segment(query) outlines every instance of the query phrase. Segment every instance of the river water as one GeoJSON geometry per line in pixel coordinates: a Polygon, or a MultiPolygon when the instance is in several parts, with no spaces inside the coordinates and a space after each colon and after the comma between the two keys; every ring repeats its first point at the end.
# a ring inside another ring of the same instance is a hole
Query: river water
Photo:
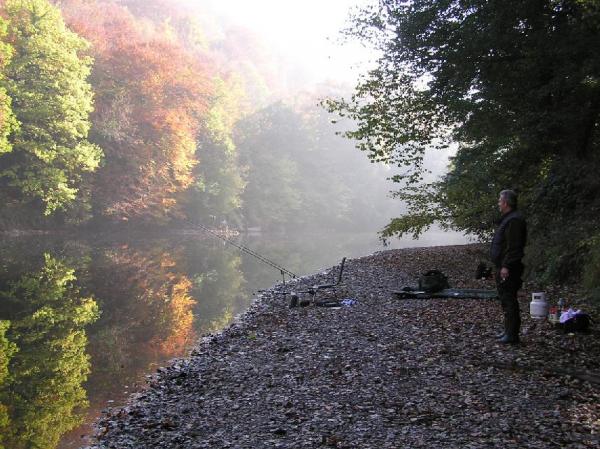
{"type": "MultiPolygon", "coordinates": [[[[49,449],[77,448],[88,442],[83,436],[92,432],[91,425],[106,407],[122,405],[129,394],[143,386],[145,377],[171,358],[185,356],[199,336],[222,329],[248,307],[257,291],[281,280],[281,273],[219,239],[191,231],[166,237],[148,234],[102,235],[75,237],[30,236],[0,239],[0,436],[0,448],[15,449],[35,447],[49,449]]],[[[236,237],[236,241],[299,275],[309,274],[339,263],[343,257],[356,257],[384,249],[374,233],[338,234],[321,233],[317,235],[247,235],[236,237]]],[[[390,248],[468,243],[464,236],[433,229],[417,240],[392,241],[390,248]]]]}

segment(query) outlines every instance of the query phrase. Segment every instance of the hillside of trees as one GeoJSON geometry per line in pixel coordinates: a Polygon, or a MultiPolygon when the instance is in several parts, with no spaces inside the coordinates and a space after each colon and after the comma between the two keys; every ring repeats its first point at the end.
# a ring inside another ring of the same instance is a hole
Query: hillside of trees
{"type": "Polygon", "coordinates": [[[380,223],[383,212],[375,206],[388,193],[380,187],[387,174],[381,167],[366,166],[357,177],[348,161],[363,163],[364,157],[353,150],[353,144],[337,136],[324,111],[318,108],[318,95],[306,93],[302,102],[294,101],[292,93],[283,91],[275,69],[277,62],[254,36],[246,31],[220,22],[207,11],[186,1],[139,0],[1,0],[0,5],[0,230],[22,229],[99,228],[107,225],[148,226],[185,226],[192,222],[207,224],[227,222],[239,227],[254,226],[277,230],[326,227],[336,229],[380,223]]]}
{"type": "Polygon", "coordinates": [[[597,0],[483,1],[446,1],[424,0],[405,2],[382,0],[356,14],[346,34],[380,50],[377,66],[362,78],[353,96],[328,101],[329,109],[357,121],[358,127],[347,132],[373,160],[395,163],[406,170],[394,179],[398,182],[397,196],[408,203],[409,213],[391,221],[382,234],[386,237],[421,232],[436,222],[486,238],[493,229],[498,192],[509,187],[517,191],[529,224],[528,264],[541,282],[581,278],[600,300],[600,151],[600,53],[600,4],[597,0]],[[422,162],[426,151],[444,150],[450,143],[459,144],[447,174],[437,181],[425,180],[422,162]]]}

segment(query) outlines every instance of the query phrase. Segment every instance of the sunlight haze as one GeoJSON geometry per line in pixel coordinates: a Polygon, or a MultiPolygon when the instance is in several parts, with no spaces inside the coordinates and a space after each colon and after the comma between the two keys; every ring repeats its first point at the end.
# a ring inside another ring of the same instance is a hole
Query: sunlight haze
{"type": "Polygon", "coordinates": [[[225,19],[236,25],[249,29],[266,42],[265,46],[282,57],[289,64],[289,69],[299,71],[295,79],[304,78],[307,84],[331,81],[353,85],[359,73],[364,71],[369,61],[373,59],[373,53],[355,41],[343,43],[340,32],[345,26],[351,11],[373,2],[369,0],[335,0],[329,1],[309,0],[302,2],[263,0],[251,2],[240,0],[227,0],[223,1],[210,1],[210,6],[225,19]]]}

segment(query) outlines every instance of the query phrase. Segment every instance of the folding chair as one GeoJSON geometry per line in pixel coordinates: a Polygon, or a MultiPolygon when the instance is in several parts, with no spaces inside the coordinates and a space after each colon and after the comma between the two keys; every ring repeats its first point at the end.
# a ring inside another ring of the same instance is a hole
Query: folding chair
{"type": "Polygon", "coordinates": [[[341,262],[339,272],[336,281],[332,283],[314,285],[308,288],[306,292],[311,295],[311,300],[313,304],[322,306],[335,305],[339,305],[339,302],[342,292],[346,292],[345,286],[342,282],[342,279],[346,258],[345,256],[341,262]],[[325,296],[326,298],[318,299],[319,293],[325,296]]]}

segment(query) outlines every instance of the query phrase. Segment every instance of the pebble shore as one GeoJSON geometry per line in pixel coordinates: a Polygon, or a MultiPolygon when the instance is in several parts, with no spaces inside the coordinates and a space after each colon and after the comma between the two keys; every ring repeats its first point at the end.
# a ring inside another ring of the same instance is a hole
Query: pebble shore
{"type": "MultiPolygon", "coordinates": [[[[540,448],[600,448],[600,332],[595,327],[590,334],[565,335],[546,321],[534,321],[528,316],[530,293],[526,286],[520,299],[523,321],[521,344],[515,347],[498,344],[494,337],[500,331],[501,313],[497,300],[465,299],[394,299],[390,292],[415,283],[418,275],[432,268],[446,273],[453,288],[494,288],[493,281],[473,279],[478,262],[485,259],[485,247],[470,245],[390,250],[346,262],[343,278],[345,296],[357,302],[340,308],[310,306],[291,308],[280,284],[263,293],[244,315],[221,333],[204,337],[187,359],[175,360],[150,378],[147,388],[131,397],[128,405],[107,410],[97,424],[97,435],[89,449],[168,448],[223,448],[246,449],[275,448],[461,448],[540,448]]],[[[339,266],[325,272],[295,280],[285,288],[299,290],[335,279],[339,266]]]]}

